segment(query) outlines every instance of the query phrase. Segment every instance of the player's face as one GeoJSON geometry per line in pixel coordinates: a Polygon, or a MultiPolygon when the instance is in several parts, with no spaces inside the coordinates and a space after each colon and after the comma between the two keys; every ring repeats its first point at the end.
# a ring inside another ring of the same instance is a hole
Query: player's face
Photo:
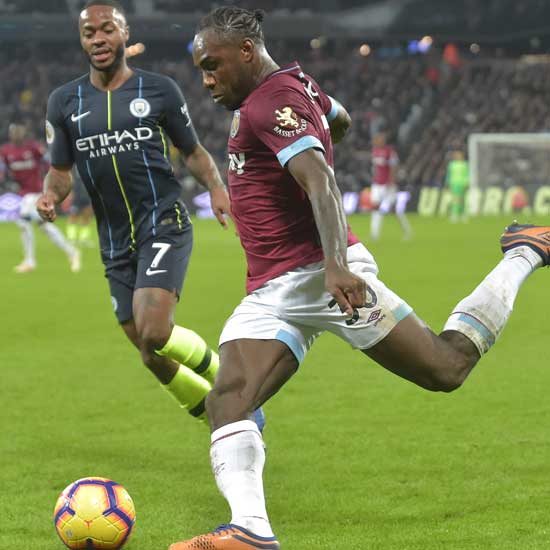
{"type": "Polygon", "coordinates": [[[18,124],[13,123],[9,125],[8,134],[10,142],[15,143],[21,142],[25,136],[25,126],[18,124]]]}
{"type": "Polygon", "coordinates": [[[379,133],[380,134],[376,134],[373,138],[373,145],[376,147],[383,147],[386,143],[386,139],[385,134],[379,133]]]}
{"type": "Polygon", "coordinates": [[[129,37],[129,32],[124,15],[111,6],[99,6],[91,7],[81,12],[79,22],[80,39],[82,47],[88,58],[91,65],[99,71],[111,71],[119,66],[124,57],[125,45],[129,37]]]}
{"type": "Polygon", "coordinates": [[[214,32],[206,30],[195,36],[193,47],[193,57],[195,66],[201,69],[204,87],[209,90],[214,101],[231,110],[237,109],[253,88],[252,70],[250,62],[253,56],[253,43],[247,39],[240,44],[236,42],[223,42],[214,32]]]}

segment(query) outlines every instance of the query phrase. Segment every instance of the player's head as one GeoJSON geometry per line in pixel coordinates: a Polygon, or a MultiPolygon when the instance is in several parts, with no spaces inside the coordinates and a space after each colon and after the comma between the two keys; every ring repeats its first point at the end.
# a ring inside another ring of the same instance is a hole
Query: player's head
{"type": "Polygon", "coordinates": [[[9,124],[8,129],[8,135],[10,143],[19,143],[25,139],[26,133],[26,127],[24,123],[20,121],[14,121],[9,124]]]}
{"type": "Polygon", "coordinates": [[[452,151],[451,157],[453,160],[457,160],[461,161],[465,159],[465,156],[463,151],[459,149],[452,151]]]}
{"type": "Polygon", "coordinates": [[[387,135],[385,131],[381,130],[374,134],[373,139],[372,137],[372,142],[375,147],[382,147],[386,144],[387,140],[387,135]]]}
{"type": "Polygon", "coordinates": [[[129,37],[129,31],[124,10],[121,4],[115,0],[89,0],[81,11],[79,19],[79,28],[81,45],[90,63],[96,70],[112,72],[118,68],[124,59],[125,51],[125,45],[129,37]]]}
{"type": "Polygon", "coordinates": [[[267,56],[262,25],[264,14],[262,10],[249,10],[233,6],[227,6],[216,9],[202,19],[199,23],[194,41],[193,50],[194,64],[202,70],[204,86],[209,89],[215,102],[219,103],[232,110],[237,108],[256,85],[256,78],[267,56]]]}

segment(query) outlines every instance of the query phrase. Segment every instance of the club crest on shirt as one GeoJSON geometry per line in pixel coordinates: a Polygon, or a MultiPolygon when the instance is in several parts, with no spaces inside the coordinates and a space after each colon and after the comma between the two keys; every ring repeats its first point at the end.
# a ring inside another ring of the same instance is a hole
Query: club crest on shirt
{"type": "Polygon", "coordinates": [[[234,112],[230,130],[230,136],[233,140],[234,139],[238,133],[240,124],[240,112],[239,110],[235,110],[234,112]]]}
{"type": "Polygon", "coordinates": [[[307,127],[307,122],[305,119],[301,119],[293,110],[290,106],[286,106],[275,110],[274,112],[277,124],[273,129],[274,132],[282,137],[292,137],[302,133],[307,127]]]}
{"type": "Polygon", "coordinates": [[[279,127],[289,128],[287,127],[297,128],[299,127],[298,116],[294,112],[291,107],[287,106],[280,110],[276,108],[275,113],[277,120],[279,127]]]}
{"type": "Polygon", "coordinates": [[[130,102],[129,108],[132,115],[138,118],[142,118],[147,116],[150,113],[151,107],[149,103],[146,99],[142,98],[136,98],[130,102]]]}
{"type": "Polygon", "coordinates": [[[48,120],[46,120],[45,125],[46,142],[50,145],[54,142],[55,134],[53,126],[48,120]]]}

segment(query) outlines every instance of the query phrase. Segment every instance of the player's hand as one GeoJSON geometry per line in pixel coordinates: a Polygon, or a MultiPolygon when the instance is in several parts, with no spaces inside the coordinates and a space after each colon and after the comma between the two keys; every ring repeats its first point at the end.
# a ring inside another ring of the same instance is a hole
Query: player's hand
{"type": "Polygon", "coordinates": [[[137,43],[132,45],[126,48],[125,53],[126,57],[128,58],[137,56],[142,54],[145,52],[146,48],[144,44],[140,42],[137,43]]]}
{"type": "Polygon", "coordinates": [[[228,230],[227,217],[231,217],[230,202],[226,188],[219,186],[221,187],[216,187],[210,191],[211,205],[213,211],[218,221],[223,228],[228,230]]]}
{"type": "Polygon", "coordinates": [[[53,198],[46,194],[41,194],[37,201],[36,206],[37,211],[41,218],[46,221],[51,222],[55,221],[57,216],[55,208],[56,204],[53,198]]]}
{"type": "Polygon", "coordinates": [[[337,144],[342,141],[342,140],[345,136],[348,130],[340,125],[332,125],[331,127],[330,125],[331,140],[333,144],[337,144]]]}
{"type": "Polygon", "coordinates": [[[339,266],[329,266],[325,266],[325,286],[328,292],[333,296],[334,300],[330,305],[337,303],[341,312],[353,317],[355,308],[364,307],[366,302],[367,286],[364,280],[351,272],[347,267],[339,266]]]}

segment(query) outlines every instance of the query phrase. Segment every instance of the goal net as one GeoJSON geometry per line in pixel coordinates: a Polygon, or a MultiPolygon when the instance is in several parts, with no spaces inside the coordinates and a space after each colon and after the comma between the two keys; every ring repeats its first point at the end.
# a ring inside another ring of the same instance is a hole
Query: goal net
{"type": "Polygon", "coordinates": [[[525,211],[546,214],[550,213],[550,133],[529,134],[529,133],[489,134],[478,133],[469,135],[468,150],[470,177],[469,210],[471,214],[493,214],[525,211]]]}

